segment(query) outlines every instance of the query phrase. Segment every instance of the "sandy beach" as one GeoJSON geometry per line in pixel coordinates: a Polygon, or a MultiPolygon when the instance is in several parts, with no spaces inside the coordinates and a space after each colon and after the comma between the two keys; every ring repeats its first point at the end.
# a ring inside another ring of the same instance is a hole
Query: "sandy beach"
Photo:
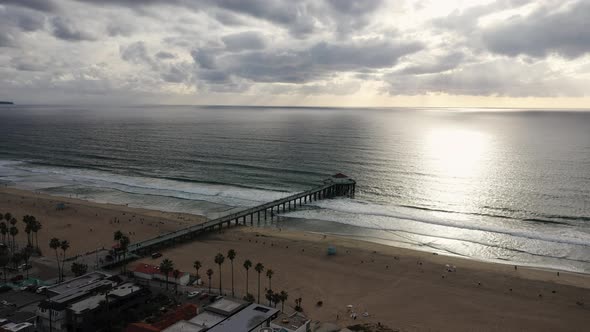
{"type": "Polygon", "coordinates": [[[71,247],[68,252],[68,256],[72,256],[85,253],[103,247],[108,248],[113,245],[113,232],[120,230],[129,236],[132,242],[138,241],[149,238],[197,223],[203,222],[206,218],[199,216],[176,213],[170,213],[144,209],[131,208],[124,206],[108,204],[101,204],[75,199],[51,196],[27,191],[8,188],[0,188],[0,213],[9,212],[18,219],[17,226],[20,230],[16,240],[21,246],[26,245],[26,235],[22,221],[22,217],[27,214],[35,216],[42,224],[42,230],[38,233],[40,249],[46,254],[52,254],[48,245],[50,238],[56,237],[61,240],[69,240],[71,247]],[[64,203],[66,208],[62,210],[55,209],[59,203],[64,203]]]}
{"type": "MultiPolygon", "coordinates": [[[[234,266],[235,289],[243,294],[245,286],[245,271],[241,264],[248,258],[255,264],[260,262],[275,272],[272,281],[273,290],[286,290],[289,294],[288,304],[292,305],[295,298],[302,297],[304,311],[311,319],[347,325],[362,322],[378,322],[402,331],[585,331],[590,323],[590,277],[586,275],[529,268],[482,262],[415,251],[319,234],[288,231],[275,228],[236,227],[203,236],[195,241],[162,251],[164,256],[157,260],[146,258],[132,264],[150,263],[157,264],[165,257],[173,260],[176,268],[193,273],[193,262],[198,259],[203,263],[202,276],[209,267],[215,271],[212,284],[213,288],[218,287],[218,269],[213,260],[216,253],[226,253],[230,248],[238,251],[234,266]],[[356,320],[351,320],[346,305],[352,305],[358,314],[356,320]],[[327,256],[327,246],[335,246],[337,253],[332,256],[327,256]]],[[[112,233],[117,230],[130,234],[133,242],[202,221],[202,217],[161,212],[59,198],[11,189],[1,189],[0,194],[0,212],[9,212],[21,219],[23,214],[32,214],[43,223],[43,228],[39,234],[39,244],[49,254],[47,244],[51,236],[69,240],[72,245],[71,254],[81,253],[112,244],[112,233]],[[65,202],[68,209],[61,211],[55,210],[56,202],[65,202]]],[[[227,259],[222,268],[223,289],[227,289],[231,286],[230,263],[227,259]]],[[[251,268],[249,288],[251,293],[257,294],[257,274],[251,268]]],[[[21,223],[18,241],[25,243],[26,237],[21,223]]],[[[263,275],[261,279],[262,288],[267,287],[268,279],[263,275]]]]}

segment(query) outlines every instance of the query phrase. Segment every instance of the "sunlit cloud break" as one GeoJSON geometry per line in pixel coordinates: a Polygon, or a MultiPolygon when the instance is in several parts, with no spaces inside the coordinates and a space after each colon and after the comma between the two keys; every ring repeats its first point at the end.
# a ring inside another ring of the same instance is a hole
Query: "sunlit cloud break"
{"type": "Polygon", "coordinates": [[[0,98],[25,103],[63,102],[170,103],[289,105],[446,106],[462,105],[485,106],[585,107],[590,100],[590,28],[590,2],[584,0],[564,1],[545,0],[451,1],[423,0],[410,1],[366,0],[218,0],[0,0],[0,98]]]}

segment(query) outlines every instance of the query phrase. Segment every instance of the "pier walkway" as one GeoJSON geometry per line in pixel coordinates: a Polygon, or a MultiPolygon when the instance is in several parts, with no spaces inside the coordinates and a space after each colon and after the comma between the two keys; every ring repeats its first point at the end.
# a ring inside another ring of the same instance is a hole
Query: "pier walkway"
{"type": "Polygon", "coordinates": [[[259,222],[262,218],[266,219],[268,215],[278,214],[282,212],[290,211],[309,202],[341,196],[354,197],[356,186],[356,182],[342,174],[337,174],[329,179],[325,180],[322,185],[315,188],[280,199],[225,216],[205,222],[201,224],[192,226],[129,245],[127,251],[129,256],[141,256],[153,253],[162,248],[172,246],[180,242],[189,241],[204,232],[220,229],[225,225],[229,228],[231,225],[246,224],[248,219],[251,225],[255,217],[259,222]]]}

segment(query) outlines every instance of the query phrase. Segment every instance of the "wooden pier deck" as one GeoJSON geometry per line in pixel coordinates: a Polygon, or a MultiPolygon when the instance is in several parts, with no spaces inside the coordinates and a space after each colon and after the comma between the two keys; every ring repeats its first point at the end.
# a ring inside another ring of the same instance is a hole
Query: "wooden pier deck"
{"type": "Polygon", "coordinates": [[[266,219],[268,215],[283,213],[297,208],[309,202],[342,196],[354,197],[356,186],[355,181],[341,174],[337,174],[324,182],[321,186],[277,200],[254,207],[235,213],[211,220],[201,224],[192,226],[129,245],[127,250],[128,254],[141,256],[153,253],[160,249],[174,245],[180,242],[189,241],[202,233],[216,229],[220,229],[225,225],[230,228],[231,225],[246,224],[248,219],[252,225],[255,217],[259,222],[262,218],[266,219]]]}

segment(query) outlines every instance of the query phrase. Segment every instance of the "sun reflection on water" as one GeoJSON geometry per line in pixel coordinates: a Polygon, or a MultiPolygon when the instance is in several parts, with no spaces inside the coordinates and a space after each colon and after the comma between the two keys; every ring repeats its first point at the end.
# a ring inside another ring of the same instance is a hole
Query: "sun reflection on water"
{"type": "Polygon", "coordinates": [[[486,134],[478,131],[459,129],[446,128],[444,129],[433,129],[426,134],[422,151],[423,165],[427,173],[434,175],[436,180],[426,183],[424,188],[426,195],[437,201],[452,205],[463,205],[464,208],[475,207],[475,202],[484,198],[475,193],[481,193],[484,180],[489,169],[489,165],[487,161],[491,148],[491,141],[486,134]]]}

